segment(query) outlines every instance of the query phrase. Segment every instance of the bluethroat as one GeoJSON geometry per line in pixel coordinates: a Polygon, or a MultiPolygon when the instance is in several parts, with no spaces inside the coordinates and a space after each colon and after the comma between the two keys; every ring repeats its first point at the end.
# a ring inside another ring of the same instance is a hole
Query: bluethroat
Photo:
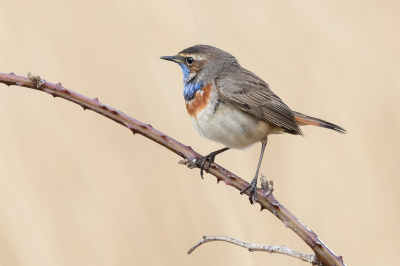
{"type": "Polygon", "coordinates": [[[257,201],[257,179],[267,141],[269,135],[286,133],[294,135],[303,135],[300,126],[311,125],[330,129],[342,133],[346,132],[343,128],[331,123],[293,111],[272,91],[267,83],[251,72],[241,67],[236,58],[230,54],[215,47],[204,45],[195,45],[184,50],[173,56],[164,56],[160,59],[172,61],[179,64],[182,69],[184,86],[183,94],[187,111],[195,128],[201,136],[218,143],[224,144],[225,148],[212,152],[198,160],[202,179],[204,168],[207,172],[209,167],[215,160],[215,156],[229,149],[244,149],[260,141],[262,145],[255,177],[249,185],[239,193],[243,193],[250,188],[249,199],[252,204],[257,201]]]}

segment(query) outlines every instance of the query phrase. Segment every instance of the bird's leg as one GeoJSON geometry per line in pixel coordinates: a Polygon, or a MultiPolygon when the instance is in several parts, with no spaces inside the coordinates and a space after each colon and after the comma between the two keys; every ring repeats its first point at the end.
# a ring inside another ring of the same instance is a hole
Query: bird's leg
{"type": "Polygon", "coordinates": [[[207,173],[210,166],[212,162],[213,163],[215,159],[215,156],[225,151],[229,150],[229,148],[227,147],[224,148],[210,153],[210,154],[199,159],[198,162],[201,163],[200,168],[200,174],[202,179],[204,179],[203,176],[203,171],[205,164],[205,163],[208,159],[208,164],[206,168],[205,169],[207,173]]]}
{"type": "Polygon", "coordinates": [[[257,201],[257,182],[259,170],[267,142],[266,140],[262,142],[262,147],[261,151],[257,168],[256,173],[254,178],[249,185],[244,188],[240,193],[241,194],[243,194],[246,190],[250,188],[250,192],[249,197],[250,203],[253,204],[257,201]]]}

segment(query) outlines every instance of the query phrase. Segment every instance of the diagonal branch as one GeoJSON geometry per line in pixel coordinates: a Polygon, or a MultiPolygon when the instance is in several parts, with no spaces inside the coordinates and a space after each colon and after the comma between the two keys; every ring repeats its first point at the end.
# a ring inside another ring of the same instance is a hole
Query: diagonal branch
{"type": "MultiPolygon", "coordinates": [[[[153,128],[151,125],[142,123],[111,107],[102,103],[96,98],[92,99],[74,92],[63,87],[61,83],[55,84],[45,81],[40,78],[33,79],[34,82],[25,77],[15,75],[14,73],[0,73],[0,82],[9,86],[15,85],[42,91],[56,97],[60,97],[82,106],[84,110],[88,109],[98,113],[128,128],[135,134],[137,133],[165,147],[188,161],[198,160],[202,156],[194,151],[190,146],[186,146],[153,128]]],[[[323,243],[314,232],[309,229],[303,224],[270,193],[268,195],[264,194],[262,189],[257,189],[258,202],[261,206],[261,210],[266,209],[268,210],[284,223],[285,227],[289,228],[295,233],[312,249],[316,256],[318,265],[345,265],[341,256],[338,256],[323,243]]],[[[240,190],[244,189],[249,183],[225,169],[217,164],[213,163],[209,169],[209,173],[213,175],[217,178],[217,182],[223,181],[228,185],[240,190]]],[[[247,190],[245,194],[249,195],[247,190]]],[[[196,164],[195,167],[200,167],[196,164]]]]}
{"type": "Polygon", "coordinates": [[[203,239],[194,245],[188,252],[188,254],[192,253],[196,248],[203,244],[214,241],[223,241],[237,245],[246,248],[251,252],[256,251],[264,251],[264,252],[281,254],[293,257],[312,264],[318,264],[317,260],[315,255],[308,254],[289,249],[284,246],[281,247],[277,246],[263,245],[246,242],[231,237],[219,236],[203,236],[203,239]]]}

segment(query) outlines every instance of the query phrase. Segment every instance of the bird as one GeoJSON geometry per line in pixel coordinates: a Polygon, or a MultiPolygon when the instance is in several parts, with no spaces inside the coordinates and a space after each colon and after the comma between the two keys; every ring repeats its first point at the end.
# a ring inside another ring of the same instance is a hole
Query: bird
{"type": "Polygon", "coordinates": [[[187,111],[194,127],[202,137],[221,144],[225,147],[200,158],[197,162],[199,163],[201,177],[203,178],[203,169],[208,172],[209,167],[215,160],[215,156],[230,149],[243,150],[257,143],[261,143],[261,150],[255,175],[252,181],[239,193],[242,194],[249,189],[249,199],[251,204],[257,201],[257,179],[269,135],[279,134],[304,135],[300,126],[310,125],[330,129],[340,133],[346,133],[345,129],[329,122],[293,111],[271,90],[269,85],[256,75],[242,67],[233,55],[218,48],[208,45],[194,45],[172,56],[163,56],[159,58],[177,63],[181,67],[183,74],[183,95],[187,111]]]}

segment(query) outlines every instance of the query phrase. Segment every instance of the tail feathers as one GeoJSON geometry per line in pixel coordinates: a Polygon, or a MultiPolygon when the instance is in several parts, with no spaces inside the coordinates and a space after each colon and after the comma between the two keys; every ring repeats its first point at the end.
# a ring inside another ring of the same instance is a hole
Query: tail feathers
{"type": "Polygon", "coordinates": [[[336,131],[340,133],[346,133],[346,130],[341,127],[323,120],[305,115],[297,112],[293,111],[293,113],[295,117],[296,122],[300,125],[311,125],[326,128],[336,131]]]}

